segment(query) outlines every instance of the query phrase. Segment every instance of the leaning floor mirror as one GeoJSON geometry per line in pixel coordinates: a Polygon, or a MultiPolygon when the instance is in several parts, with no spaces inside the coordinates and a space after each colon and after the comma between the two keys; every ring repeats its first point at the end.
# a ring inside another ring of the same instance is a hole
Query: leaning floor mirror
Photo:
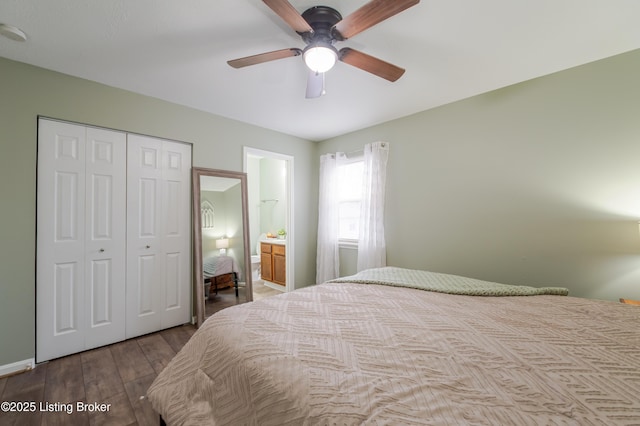
{"type": "Polygon", "coordinates": [[[193,186],[193,200],[194,284],[196,320],[198,328],[205,321],[212,304],[219,303],[235,304],[252,301],[252,280],[250,262],[249,235],[247,201],[247,178],[246,173],[202,168],[192,168],[193,186]],[[227,301],[223,301],[222,288],[227,301]]]}

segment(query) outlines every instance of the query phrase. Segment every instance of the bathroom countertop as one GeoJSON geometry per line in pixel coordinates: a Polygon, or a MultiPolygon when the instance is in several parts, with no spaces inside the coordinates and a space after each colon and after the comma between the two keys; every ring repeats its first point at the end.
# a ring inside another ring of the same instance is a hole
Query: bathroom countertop
{"type": "Polygon", "coordinates": [[[286,239],[268,238],[264,239],[261,239],[261,242],[269,243],[273,244],[277,244],[286,245],[286,239]]]}

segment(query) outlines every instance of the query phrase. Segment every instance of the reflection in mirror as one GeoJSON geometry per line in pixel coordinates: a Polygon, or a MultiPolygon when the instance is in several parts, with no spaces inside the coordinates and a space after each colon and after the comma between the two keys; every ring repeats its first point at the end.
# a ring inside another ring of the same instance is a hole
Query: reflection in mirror
{"type": "Polygon", "coordinates": [[[194,277],[196,312],[196,320],[198,328],[208,315],[225,307],[252,300],[252,279],[250,270],[247,201],[247,182],[245,173],[201,168],[193,168],[194,277]]]}

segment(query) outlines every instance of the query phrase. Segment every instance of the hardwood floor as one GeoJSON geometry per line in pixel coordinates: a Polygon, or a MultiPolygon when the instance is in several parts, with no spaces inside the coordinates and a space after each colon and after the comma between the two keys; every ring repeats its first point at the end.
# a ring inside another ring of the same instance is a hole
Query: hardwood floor
{"type": "MultiPolygon", "coordinates": [[[[230,288],[220,290],[217,295],[211,294],[209,298],[205,303],[205,314],[207,317],[220,310],[238,303],[243,303],[246,301],[244,287],[239,287],[239,297],[236,299],[234,291],[230,288]]],[[[257,280],[253,282],[253,300],[255,301],[267,297],[283,293],[273,289],[265,285],[262,280],[257,280]]]]}
{"type": "MultiPolygon", "coordinates": [[[[184,325],[111,345],[53,360],[39,365],[31,371],[0,379],[0,402],[35,402],[35,412],[0,412],[0,426],[13,425],[159,425],[159,418],[145,397],[146,391],[157,375],[195,332],[195,326],[184,325]],[[110,404],[107,411],[78,411],[77,402],[86,403],[110,404]]],[[[245,300],[242,287],[239,299],[235,297],[235,292],[232,288],[221,290],[213,303],[208,303],[208,313],[212,313],[245,300]]],[[[276,290],[262,290],[261,295],[279,294],[276,290]]]]}

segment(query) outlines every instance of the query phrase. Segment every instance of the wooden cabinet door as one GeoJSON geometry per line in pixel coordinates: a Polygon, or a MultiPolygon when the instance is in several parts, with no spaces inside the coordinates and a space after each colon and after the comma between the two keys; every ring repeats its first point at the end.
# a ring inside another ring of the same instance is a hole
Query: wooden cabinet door
{"type": "MultiPolygon", "coordinates": [[[[261,279],[268,281],[272,281],[273,279],[272,261],[272,257],[270,253],[266,253],[263,251],[261,254],[261,279]]],[[[264,243],[262,248],[264,249],[264,243]]]]}
{"type": "Polygon", "coordinates": [[[261,243],[261,277],[263,280],[282,285],[286,285],[286,246],[278,244],[261,243]]]}
{"type": "Polygon", "coordinates": [[[272,258],[273,258],[273,279],[272,281],[278,284],[286,285],[286,258],[284,255],[274,254],[272,258]]]}

